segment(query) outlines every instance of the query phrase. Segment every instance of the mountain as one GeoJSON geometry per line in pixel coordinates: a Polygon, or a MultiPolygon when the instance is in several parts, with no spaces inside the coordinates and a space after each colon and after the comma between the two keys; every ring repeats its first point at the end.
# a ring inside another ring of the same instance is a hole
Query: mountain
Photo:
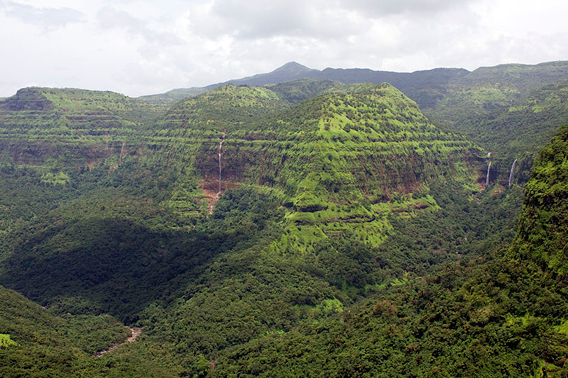
{"type": "Polygon", "coordinates": [[[313,72],[317,71],[306,67],[295,62],[289,62],[269,73],[261,74],[211,85],[201,88],[175,89],[164,94],[151,95],[139,97],[141,100],[158,104],[175,102],[187,97],[195,96],[225,85],[230,84],[237,85],[262,86],[270,84],[276,84],[303,78],[309,78],[313,72]]]}
{"type": "Polygon", "coordinates": [[[313,321],[287,332],[271,334],[231,348],[215,361],[215,374],[222,376],[227,374],[265,376],[390,376],[393,371],[398,376],[430,376],[439,374],[449,376],[562,376],[567,372],[566,357],[568,353],[565,315],[568,308],[565,292],[566,263],[563,248],[566,243],[566,174],[568,126],[564,126],[540,154],[535,166],[535,173],[527,185],[527,193],[516,239],[513,244],[482,255],[477,259],[451,263],[435,274],[405,284],[388,287],[349,311],[329,310],[335,315],[323,320],[313,321]]]}
{"type": "MultiPolygon", "coordinates": [[[[62,204],[51,211],[50,225],[38,223],[32,249],[28,241],[16,239],[10,243],[6,278],[11,285],[39,300],[46,301],[62,293],[62,282],[103,305],[100,296],[114,280],[135,274],[139,261],[148,259],[134,245],[145,245],[149,253],[160,243],[186,242],[171,234],[170,226],[149,225],[143,218],[154,212],[154,219],[173,216],[178,226],[197,224],[227,189],[252,186],[264,188],[287,209],[284,233],[272,241],[271,250],[313,250],[314,243],[345,233],[378,247],[392,227],[388,218],[391,214],[435,210],[438,206],[429,188],[437,182],[453,183],[471,192],[479,191],[476,181],[483,173],[483,152],[466,140],[438,129],[425,118],[414,103],[392,86],[366,84],[341,87],[293,106],[282,101],[277,93],[263,87],[239,87],[228,85],[194,98],[183,100],[156,121],[154,135],[139,136],[145,148],[123,144],[122,160],[110,177],[100,176],[116,160],[110,160],[88,172],[64,165],[57,167],[66,180],[61,184],[82,190],[56,189],[72,200],[73,205],[62,204]],[[96,187],[101,182],[122,180],[121,191],[100,190],[96,187]],[[136,213],[123,207],[124,201],[138,203],[136,213]],[[88,218],[69,213],[72,208],[83,208],[88,218]],[[49,286],[38,284],[49,277],[59,277],[49,286]],[[153,198],[156,204],[142,204],[141,196],[153,198]],[[63,244],[58,241],[61,237],[82,241],[63,244]],[[104,220],[116,212],[123,220],[104,220]],[[156,197],[151,194],[157,186],[163,187],[156,197]],[[130,262],[122,268],[118,268],[124,258],[130,262]],[[137,235],[140,241],[124,243],[137,235]],[[83,254],[88,251],[91,257],[85,260],[83,254]],[[86,280],[91,284],[78,284],[86,280]]],[[[106,311],[113,308],[117,315],[131,317],[136,315],[129,308],[133,292],[120,288],[115,295],[120,310],[106,300],[106,311]]],[[[155,288],[167,283],[167,276],[160,278],[162,269],[151,268],[144,282],[135,286],[142,290],[156,273],[158,282],[150,284],[155,288]]],[[[192,264],[207,257],[197,251],[192,264]]],[[[154,289],[148,287],[144,296],[149,299],[154,289]]],[[[31,184],[38,176],[26,179],[31,184]]]]}
{"type": "Polygon", "coordinates": [[[493,158],[492,170],[502,183],[507,182],[512,164],[517,159],[517,178],[523,182],[528,180],[532,163],[537,153],[566,121],[568,113],[565,103],[566,79],[568,79],[568,62],[551,62],[532,66],[526,65],[505,65],[478,69],[449,85],[447,95],[432,109],[425,111],[437,124],[445,123],[448,128],[461,133],[491,151],[493,158]]]}
{"type": "MultiPolygon", "coordinates": [[[[482,67],[470,72],[464,69],[452,68],[439,68],[409,73],[378,71],[367,69],[341,69],[327,68],[322,71],[308,68],[295,62],[290,62],[272,72],[210,85],[202,88],[176,89],[164,94],[151,95],[139,97],[144,101],[163,104],[178,101],[184,98],[201,94],[226,84],[260,86],[282,83],[298,79],[313,79],[334,81],[346,84],[387,82],[396,87],[416,102],[423,109],[445,109],[444,118],[453,119],[452,114],[455,116],[454,102],[470,108],[486,111],[496,106],[509,105],[513,102],[525,99],[531,91],[566,78],[568,71],[568,62],[560,61],[532,65],[510,64],[491,67],[482,67]]],[[[465,114],[462,110],[457,114],[465,114]]]]}
{"type": "MultiPolygon", "coordinates": [[[[293,63],[277,75],[290,75],[294,80],[260,86],[226,84],[170,104],[154,104],[108,92],[67,89],[26,88],[0,103],[0,355],[2,376],[130,376],[134,377],[225,376],[564,376],[568,354],[564,255],[566,126],[541,151],[528,180],[529,165],[520,159],[509,186],[509,171],[497,167],[518,153],[535,154],[563,115],[565,85],[561,63],[531,67],[494,68],[467,83],[462,70],[434,70],[402,77],[433,105],[427,111],[398,88],[388,83],[348,83],[300,77],[314,72],[293,63]],[[506,95],[513,86],[518,92],[487,110],[474,99],[490,84],[506,95]],[[142,336],[97,358],[92,353],[122,342],[130,333],[124,325],[142,327],[142,336]],[[473,138],[495,148],[490,156],[473,138]],[[496,86],[497,77],[509,77],[507,85],[496,86]]],[[[355,69],[345,75],[371,76],[375,73],[355,69]]]]}
{"type": "Polygon", "coordinates": [[[27,165],[57,169],[66,166],[82,167],[91,166],[102,159],[109,158],[115,150],[121,151],[122,143],[164,111],[160,106],[148,104],[116,93],[75,89],[36,88],[23,88],[14,95],[0,102],[0,132],[3,136],[0,140],[0,165],[27,165]]]}
{"type": "Polygon", "coordinates": [[[278,84],[299,79],[313,79],[334,81],[346,84],[365,83],[373,83],[378,84],[386,81],[401,90],[421,105],[432,106],[438,98],[442,97],[447,83],[468,73],[465,69],[450,69],[442,68],[426,71],[419,71],[412,73],[402,73],[382,71],[375,71],[368,69],[337,69],[327,68],[322,71],[308,68],[295,62],[290,62],[271,72],[233,80],[200,88],[178,89],[162,94],[143,96],[139,99],[152,103],[161,104],[175,102],[187,97],[198,95],[227,84],[240,85],[261,86],[273,84],[278,84]]]}
{"type": "MultiPolygon", "coordinates": [[[[388,82],[416,102],[436,124],[462,133],[492,152],[497,160],[493,166],[495,175],[506,181],[508,176],[507,171],[516,158],[519,162],[519,179],[526,183],[535,154],[564,122],[564,113],[561,103],[553,107],[547,105],[547,112],[536,111],[532,114],[526,110],[536,101],[545,101],[542,97],[544,92],[554,96],[555,86],[568,78],[568,62],[559,61],[532,65],[508,64],[491,67],[482,67],[470,72],[463,69],[440,68],[410,73],[375,71],[368,69],[337,69],[327,68],[322,71],[311,69],[293,62],[269,73],[231,81],[235,85],[271,85],[276,92],[279,85],[284,91],[287,81],[301,78],[306,83],[315,80],[324,80],[329,88],[343,84],[388,82]],[[542,118],[530,122],[528,129],[518,117],[542,118]],[[525,109],[520,117],[520,109],[525,109]],[[547,122],[550,117],[553,122],[547,122]]],[[[221,83],[199,89],[183,90],[142,98],[146,101],[166,103],[209,91],[227,83],[221,83]]],[[[317,91],[301,93],[280,93],[284,96],[299,96],[296,102],[321,93],[317,91]]],[[[290,88],[299,88],[295,83],[290,88]]]]}
{"type": "MultiPolygon", "coordinates": [[[[265,335],[291,331],[304,322],[322,321],[379,288],[427,273],[435,265],[469,251],[460,247],[465,225],[444,232],[444,239],[407,219],[436,221],[437,213],[458,211],[442,194],[447,186],[464,198],[480,193],[476,182],[483,174],[484,152],[467,140],[431,125],[415,103],[389,84],[337,85],[333,83],[298,80],[290,84],[265,87],[223,86],[199,96],[182,100],[152,122],[114,127],[108,137],[119,142],[95,162],[60,159],[61,150],[46,148],[37,153],[33,164],[21,159],[10,141],[15,137],[30,146],[57,143],[73,133],[39,120],[25,132],[18,128],[5,127],[0,206],[2,226],[0,281],[57,313],[84,314],[106,314],[126,323],[144,326],[148,341],[132,344],[130,359],[122,365],[129,373],[151,348],[163,348],[164,354],[147,360],[173,374],[199,374],[207,371],[215,355],[265,335]],[[392,250],[380,249],[389,236],[402,233],[406,224],[414,224],[423,246],[406,245],[407,239],[392,243],[392,250]]],[[[59,100],[32,112],[65,113],[61,106],[72,93],[59,92],[59,100]]],[[[97,135],[86,134],[74,141],[74,153],[94,147],[97,135]]],[[[32,109],[2,108],[4,120],[22,119],[32,109]]],[[[122,112],[115,112],[116,122],[123,122],[122,112]]],[[[96,100],[101,94],[84,92],[96,100]]]]}
{"type": "Polygon", "coordinates": [[[318,70],[311,69],[295,62],[289,62],[269,73],[256,75],[237,80],[232,80],[223,84],[243,85],[258,86],[264,86],[270,84],[274,84],[305,78],[309,78],[318,70]]]}

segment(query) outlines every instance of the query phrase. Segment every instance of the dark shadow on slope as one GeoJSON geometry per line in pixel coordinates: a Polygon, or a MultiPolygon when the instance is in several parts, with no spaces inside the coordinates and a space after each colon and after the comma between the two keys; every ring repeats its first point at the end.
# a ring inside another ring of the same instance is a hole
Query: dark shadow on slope
{"type": "Polygon", "coordinates": [[[192,285],[211,260],[223,252],[247,247],[256,241],[269,221],[278,215],[272,210],[275,203],[254,192],[230,193],[225,204],[221,201],[213,216],[191,232],[157,231],[125,219],[86,218],[48,227],[15,247],[13,253],[5,262],[5,273],[0,279],[2,284],[48,306],[58,306],[61,311],[74,313],[89,312],[108,312],[128,323],[137,321],[137,313],[149,303],[159,298],[166,300],[176,297],[175,293],[192,285]],[[254,214],[254,221],[248,221],[249,214],[254,214]]]}

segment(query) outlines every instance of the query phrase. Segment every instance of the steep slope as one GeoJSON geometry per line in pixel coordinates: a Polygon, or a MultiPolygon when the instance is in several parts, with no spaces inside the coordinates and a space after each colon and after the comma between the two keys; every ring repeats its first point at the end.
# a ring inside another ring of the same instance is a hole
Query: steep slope
{"type": "Polygon", "coordinates": [[[265,376],[407,376],[565,376],[567,368],[568,351],[566,281],[566,257],[564,251],[566,243],[566,190],[568,126],[564,126],[549,145],[541,153],[535,165],[535,173],[527,185],[527,193],[518,233],[512,246],[485,252],[480,258],[449,264],[439,273],[377,292],[372,298],[326,319],[305,324],[285,333],[269,335],[226,350],[217,360],[212,376],[223,376],[227,374],[265,376]]]}
{"type": "MultiPolygon", "coordinates": [[[[150,345],[132,346],[138,359],[147,354],[146,348],[162,347],[165,355],[150,358],[159,365],[171,360],[173,372],[190,375],[207,372],[220,352],[267,335],[291,331],[301,323],[325,320],[384,285],[403,282],[472,249],[461,248],[465,226],[444,228],[444,237],[417,227],[418,248],[395,243],[381,249],[386,239],[402,230],[393,226],[406,218],[429,222],[440,211],[441,187],[466,200],[479,190],[475,183],[484,165],[483,152],[472,143],[432,126],[413,102],[389,84],[341,86],[292,106],[271,89],[227,86],[177,104],[140,137],[144,147],[129,149],[121,164],[111,170],[112,160],[82,171],[60,167],[68,176],[66,185],[42,183],[40,177],[16,167],[3,169],[3,183],[14,194],[13,187],[24,183],[31,189],[15,197],[35,211],[18,215],[13,207],[5,207],[8,223],[0,245],[3,260],[0,281],[49,306],[70,312],[97,311],[111,314],[128,323],[136,322],[145,327],[150,345]],[[32,198],[45,189],[51,193],[48,206],[32,198]],[[204,203],[209,195],[219,201],[211,209],[204,203]],[[221,158],[221,194],[217,194],[221,158]]],[[[300,92],[306,82],[298,82],[300,92]]]]}
{"type": "Polygon", "coordinates": [[[227,85],[197,97],[186,99],[175,104],[157,124],[158,128],[170,131],[174,129],[186,129],[193,133],[226,130],[230,132],[240,131],[246,129],[259,118],[276,111],[289,107],[289,103],[281,98],[274,92],[262,87],[254,87],[227,85]]]}
{"type": "MultiPolygon", "coordinates": [[[[427,196],[430,181],[455,180],[473,188],[480,166],[480,150],[472,144],[449,133],[443,132],[429,123],[414,103],[390,85],[368,85],[342,86],[283,111],[277,111],[287,106],[268,88],[224,87],[198,97],[180,102],[158,123],[162,149],[169,148],[168,155],[171,166],[183,161],[184,170],[195,170],[199,182],[183,183],[185,191],[195,192],[199,187],[209,193],[216,193],[220,184],[221,191],[239,184],[263,185],[283,191],[285,205],[295,211],[290,218],[298,225],[293,234],[300,232],[302,243],[309,243],[328,234],[341,233],[344,228],[357,229],[359,236],[380,243],[388,227],[383,218],[394,209],[385,203],[396,200],[402,210],[435,206],[435,200],[427,196]],[[215,102],[215,98],[230,99],[230,109],[215,102]],[[167,148],[167,136],[174,144],[167,148]],[[344,219],[350,219],[349,226],[344,226],[344,219]]],[[[284,244],[296,244],[289,239],[284,244]]]]}
{"type": "Polygon", "coordinates": [[[98,161],[111,157],[115,153],[119,155],[125,141],[132,139],[132,135],[146,123],[156,117],[165,109],[110,92],[100,92],[75,89],[27,88],[19,90],[17,94],[0,102],[0,144],[1,148],[0,165],[27,165],[57,168],[64,166],[80,167],[94,164],[98,161]]]}
{"type": "MultiPolygon", "coordinates": [[[[269,89],[228,86],[179,103],[156,123],[154,135],[141,140],[144,146],[123,155],[123,162],[110,174],[111,161],[89,172],[58,167],[66,177],[61,184],[48,191],[51,197],[66,201],[47,207],[40,201],[22,198],[21,203],[36,211],[20,213],[10,206],[9,198],[0,198],[6,204],[1,213],[5,231],[17,239],[6,238],[5,254],[10,254],[9,281],[24,291],[36,287],[36,298],[52,297],[58,291],[35,282],[50,272],[45,267],[55,263],[62,273],[67,263],[74,273],[61,279],[81,282],[92,274],[87,288],[108,280],[107,266],[118,266],[124,256],[130,261],[116,276],[133,274],[134,267],[149,257],[137,250],[136,245],[146,244],[153,255],[159,244],[184,243],[173,231],[193,226],[211,211],[220,194],[231,188],[251,185],[269,188],[287,209],[285,232],[273,242],[271,248],[276,251],[314,250],[313,243],[348,232],[355,238],[378,247],[392,229],[388,218],[393,214],[435,210],[439,207],[430,192],[430,185],[455,183],[471,192],[478,191],[474,181],[482,174],[482,152],[470,143],[429,124],[416,105],[392,86],[384,84],[342,87],[334,92],[310,99],[284,111],[289,105],[269,89]],[[51,210],[50,225],[40,223],[33,228],[37,233],[31,244],[19,235],[14,222],[34,221],[42,213],[38,210],[51,210]],[[84,253],[94,250],[96,263],[88,259],[79,263],[84,253]],[[62,244],[57,240],[70,237],[86,242],[62,244]],[[72,208],[82,208],[88,216],[72,214],[72,208]],[[103,240],[111,240],[118,244],[110,249],[103,240]],[[147,241],[127,242],[136,235],[147,241]],[[18,268],[26,260],[28,270],[18,268]],[[130,210],[128,204],[136,204],[136,211],[130,210]],[[154,214],[155,221],[148,222],[149,214],[154,214]],[[119,187],[114,192],[103,187],[119,187]]],[[[45,193],[43,186],[60,177],[30,174],[14,177],[9,168],[5,173],[6,196],[13,192],[12,186],[24,183],[32,188],[31,193],[45,193]]],[[[143,298],[151,298],[154,290],[149,288],[143,298]]],[[[115,310],[125,315],[130,305],[126,303],[123,310],[115,310]]],[[[200,253],[196,261],[207,261],[200,253]]]]}
{"type": "Polygon", "coordinates": [[[91,355],[112,345],[126,340],[130,333],[125,327],[108,315],[73,315],[68,314],[61,317],[23,297],[22,295],[0,286],[0,328],[3,333],[0,338],[0,374],[4,377],[31,376],[38,377],[61,376],[71,376],[82,370],[87,376],[91,376],[87,371],[92,359],[91,355]]]}
{"type": "Polygon", "coordinates": [[[526,188],[526,194],[523,211],[518,233],[512,253],[518,259],[528,259],[537,263],[545,270],[549,270],[565,281],[568,270],[568,151],[568,125],[564,125],[553,139],[541,152],[536,160],[532,176],[526,188]]]}
{"type": "Polygon", "coordinates": [[[531,92],[527,99],[514,104],[500,107],[486,114],[478,114],[452,124],[455,129],[484,146],[487,150],[492,152],[493,161],[492,170],[495,177],[499,177],[500,184],[507,185],[512,162],[517,159],[515,178],[524,184],[528,179],[532,163],[539,150],[547,143],[557,130],[568,118],[568,107],[566,101],[568,85],[568,81],[561,81],[554,84],[550,84],[531,92]]]}
{"type": "Polygon", "coordinates": [[[427,109],[426,113],[438,124],[445,124],[447,128],[458,132],[481,145],[492,153],[491,182],[507,187],[511,169],[515,168],[514,178],[524,184],[528,179],[534,158],[556,131],[566,120],[566,106],[563,100],[566,96],[566,80],[568,76],[568,62],[550,62],[536,65],[526,65],[512,64],[480,68],[448,84],[445,96],[432,109],[427,109]]]}

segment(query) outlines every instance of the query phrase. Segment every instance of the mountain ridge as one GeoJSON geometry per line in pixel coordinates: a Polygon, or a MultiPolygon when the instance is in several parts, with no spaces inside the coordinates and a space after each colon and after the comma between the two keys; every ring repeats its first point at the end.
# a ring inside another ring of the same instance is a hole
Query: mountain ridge
{"type": "MultiPolygon", "coordinates": [[[[22,294],[0,287],[0,357],[0,376],[57,375],[157,377],[182,376],[435,376],[564,376],[568,367],[566,219],[568,129],[563,128],[536,160],[533,178],[526,184],[529,167],[516,154],[535,151],[558,120],[565,118],[566,80],[542,86],[545,81],[564,76],[564,62],[536,67],[505,66],[481,72],[464,83],[462,71],[430,71],[400,79],[419,102],[392,85],[300,78],[308,69],[294,62],[280,71],[294,80],[261,86],[226,84],[168,106],[151,104],[108,92],[27,87],[0,103],[0,283],[22,294]],[[94,359],[92,353],[120,341],[128,332],[118,321],[144,328],[138,341],[94,359]],[[519,159],[516,169],[497,169],[506,145],[509,158],[519,159]],[[490,156],[475,140],[489,140],[496,147],[490,156]],[[482,134],[451,131],[468,125],[477,126],[482,134]],[[420,103],[434,106],[425,114],[420,103]]],[[[361,77],[374,73],[362,70],[349,73],[361,77]]]]}
{"type": "Polygon", "coordinates": [[[388,82],[398,88],[406,86],[412,87],[410,81],[414,80],[423,81],[428,80],[432,73],[443,73],[440,79],[435,81],[436,85],[444,84],[450,79],[465,74],[468,70],[453,68],[437,68],[430,70],[422,70],[409,73],[402,73],[387,71],[376,71],[361,68],[347,69],[327,68],[323,70],[312,69],[295,62],[289,62],[268,73],[259,74],[239,79],[234,79],[223,82],[202,87],[182,88],[172,90],[163,94],[147,95],[137,98],[154,103],[166,103],[180,100],[186,97],[197,95],[227,84],[242,85],[263,85],[276,84],[292,80],[306,78],[337,81],[349,84],[369,82],[377,84],[384,82],[388,82]]]}

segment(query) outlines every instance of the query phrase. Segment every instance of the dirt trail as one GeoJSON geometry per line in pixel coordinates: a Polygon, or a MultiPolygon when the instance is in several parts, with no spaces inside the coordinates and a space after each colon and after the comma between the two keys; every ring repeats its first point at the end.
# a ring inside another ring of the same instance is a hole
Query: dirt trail
{"type": "Polygon", "coordinates": [[[142,333],[141,328],[137,328],[127,327],[131,332],[131,336],[125,341],[121,343],[112,345],[107,349],[98,352],[94,354],[92,356],[97,358],[100,357],[105,354],[110,352],[123,345],[135,341],[137,337],[142,333]]]}

